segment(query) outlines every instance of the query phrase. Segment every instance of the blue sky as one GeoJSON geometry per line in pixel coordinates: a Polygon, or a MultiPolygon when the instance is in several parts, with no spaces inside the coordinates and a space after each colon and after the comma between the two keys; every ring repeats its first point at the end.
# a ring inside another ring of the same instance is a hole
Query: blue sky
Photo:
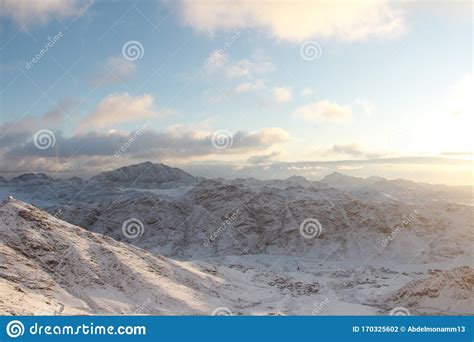
{"type": "Polygon", "coordinates": [[[472,37],[472,11],[470,2],[394,2],[374,1],[327,3],[307,1],[297,3],[236,1],[231,4],[208,1],[45,1],[43,6],[31,0],[7,1],[2,2],[1,33],[1,122],[0,130],[2,174],[8,175],[26,171],[89,174],[114,167],[147,160],[168,163],[208,176],[250,175],[262,178],[287,176],[295,172],[316,179],[334,170],[362,176],[378,173],[382,176],[448,183],[472,183],[472,37]],[[54,144],[46,149],[36,148],[35,133],[46,129],[54,134],[54,144]],[[369,162],[375,159],[413,157],[415,161],[402,166],[369,162]],[[331,167],[322,166],[294,169],[291,162],[336,161],[331,167]],[[132,41],[139,42],[140,59],[124,55],[123,47],[132,41]],[[428,157],[461,159],[465,162],[439,161],[438,170],[422,161],[428,157]],[[230,142],[225,148],[215,148],[216,131],[230,142]],[[268,172],[276,163],[290,166],[281,172],[268,172]],[[303,46],[315,47],[317,56],[304,55],[303,46]],[[125,145],[125,150],[118,159],[115,153],[125,145]],[[362,161],[355,167],[344,160],[362,161]],[[40,52],[53,41],[45,54],[40,52]]]}

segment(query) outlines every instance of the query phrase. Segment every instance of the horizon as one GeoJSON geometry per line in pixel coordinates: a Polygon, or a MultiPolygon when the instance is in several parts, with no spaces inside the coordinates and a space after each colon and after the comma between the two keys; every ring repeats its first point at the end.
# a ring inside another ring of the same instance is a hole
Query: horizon
{"type": "Polygon", "coordinates": [[[469,184],[464,184],[452,185],[440,183],[433,183],[417,181],[403,178],[388,178],[377,175],[371,175],[366,177],[358,176],[354,176],[344,172],[338,171],[333,171],[326,174],[321,178],[318,179],[314,178],[308,178],[300,174],[289,174],[288,176],[276,178],[264,178],[257,175],[255,176],[250,175],[246,176],[229,178],[224,176],[220,176],[211,178],[206,177],[199,174],[194,174],[191,169],[189,172],[185,169],[164,163],[148,161],[140,162],[140,163],[125,165],[115,169],[108,169],[83,177],[76,174],[61,174],[54,177],[46,172],[19,172],[4,178],[0,172],[0,176],[6,180],[7,182],[24,175],[45,175],[52,178],[52,179],[67,180],[71,178],[80,178],[86,181],[90,181],[93,177],[105,172],[112,172],[119,169],[142,165],[146,164],[161,165],[172,168],[176,168],[187,173],[196,178],[213,179],[221,179],[232,180],[241,178],[242,179],[256,179],[261,181],[280,180],[287,180],[293,177],[302,177],[309,181],[323,182],[325,177],[335,175],[340,175],[345,177],[368,180],[370,178],[379,178],[388,181],[400,181],[398,180],[413,182],[419,184],[424,184],[436,186],[467,187],[473,187],[469,184]]]}
{"type": "Polygon", "coordinates": [[[334,172],[356,177],[379,176],[388,179],[404,179],[422,183],[473,186],[473,146],[472,5],[471,1],[418,2],[362,1],[328,5],[316,1],[247,3],[243,1],[228,3],[209,1],[121,1],[111,6],[105,1],[81,1],[69,0],[22,6],[21,2],[3,1],[0,22],[0,73],[0,177],[32,172],[62,177],[77,176],[82,178],[148,160],[180,168],[191,174],[207,178],[233,178],[284,179],[294,175],[317,181],[334,172]]]}

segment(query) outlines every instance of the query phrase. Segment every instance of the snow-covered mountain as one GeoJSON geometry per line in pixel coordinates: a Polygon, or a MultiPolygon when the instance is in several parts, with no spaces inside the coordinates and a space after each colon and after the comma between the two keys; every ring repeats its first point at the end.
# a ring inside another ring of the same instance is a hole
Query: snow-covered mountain
{"type": "Polygon", "coordinates": [[[124,188],[138,188],[143,189],[162,188],[166,189],[197,184],[197,179],[189,174],[178,168],[173,168],[163,164],[156,164],[149,162],[139,164],[124,167],[111,171],[103,172],[98,175],[93,177],[91,181],[94,182],[102,183],[108,186],[112,186],[124,188]]]}
{"type": "Polygon", "coordinates": [[[451,270],[443,270],[431,271],[431,275],[427,278],[412,281],[396,291],[387,296],[380,298],[386,307],[402,307],[411,310],[412,314],[428,313],[434,315],[471,315],[474,307],[474,269],[467,266],[455,268],[451,270]]]}
{"type": "MultiPolygon", "coordinates": [[[[0,204],[0,314],[53,315],[124,314],[140,315],[147,314],[169,315],[230,313],[240,315],[325,315],[346,314],[361,315],[387,313],[402,304],[417,314],[438,313],[449,314],[472,313],[473,269],[465,267],[442,271],[426,279],[421,267],[416,265],[402,272],[388,266],[360,265],[355,259],[352,264],[285,255],[253,255],[181,262],[154,255],[125,243],[118,242],[104,235],[93,233],[60,220],[32,206],[11,198],[0,204]]],[[[454,267],[451,261],[446,265],[436,263],[436,267],[454,267]]]]}
{"type": "MultiPolygon", "coordinates": [[[[196,178],[183,171],[160,164],[143,163],[100,174],[89,180],[74,178],[63,180],[40,174],[23,175],[0,184],[0,196],[12,195],[49,212],[51,216],[15,200],[7,201],[1,208],[2,257],[8,261],[8,271],[0,274],[3,286],[13,299],[15,286],[27,286],[16,274],[28,274],[26,284],[52,282],[50,286],[68,288],[85,272],[67,256],[61,279],[49,273],[49,255],[56,257],[77,239],[81,257],[96,273],[88,282],[78,281],[86,294],[100,293],[99,298],[91,300],[72,289],[56,296],[67,298],[66,304],[55,298],[52,303],[70,307],[71,312],[97,313],[98,307],[104,308],[105,313],[128,313],[136,303],[152,297],[154,313],[205,313],[215,307],[227,306],[236,314],[313,314],[317,305],[317,314],[366,314],[389,313],[380,299],[395,292],[408,282],[426,278],[432,268],[448,271],[454,267],[472,267],[472,245],[474,241],[473,207],[462,203],[471,203],[472,194],[466,198],[467,188],[440,186],[374,177],[365,179],[333,174],[320,181],[311,181],[299,176],[281,180],[234,179],[208,179],[196,178]],[[91,279],[106,275],[102,268],[118,269],[120,279],[106,278],[107,292],[91,279]],[[160,281],[172,287],[175,282],[184,286],[176,296],[165,295],[166,300],[161,302],[160,281]],[[37,250],[24,245],[32,229],[41,230],[37,250]],[[102,293],[114,293],[120,305],[105,303],[102,293]],[[125,270],[140,269],[131,273],[137,282],[126,280],[125,270]],[[157,278],[155,264],[169,271],[157,278]],[[331,307],[319,308],[328,298],[332,303],[331,307]],[[38,265],[41,271],[37,278],[31,270],[38,265]],[[125,230],[130,222],[134,223],[131,234],[125,230]],[[16,258],[21,261],[16,267],[12,261],[16,258]],[[27,212],[27,223],[20,212],[27,212]],[[144,295],[138,288],[147,288],[144,295]]],[[[0,298],[4,308],[16,312],[22,309],[9,300],[0,298]]],[[[429,313],[419,308],[411,308],[420,313],[429,313]]]]}
{"type": "MultiPolygon", "coordinates": [[[[450,304],[448,315],[470,310],[452,300],[457,296],[466,296],[464,286],[451,292],[445,289],[452,283],[442,281],[434,300],[419,297],[435,285],[427,280],[433,268],[448,273],[456,266],[472,273],[473,206],[458,204],[459,188],[429,185],[398,180],[391,181],[378,177],[356,179],[338,174],[327,177],[320,182],[298,177],[280,180],[234,179],[197,179],[183,171],[158,164],[145,163],[100,174],[88,181],[75,178],[63,180],[40,174],[23,175],[0,184],[0,196],[12,195],[46,210],[49,214],[17,200],[9,199],[0,206],[0,287],[0,312],[15,314],[99,314],[210,314],[215,308],[224,307],[234,314],[293,315],[372,314],[389,313],[392,306],[405,305],[414,312],[422,314],[434,312],[423,307],[431,305],[440,312],[446,309],[445,293],[450,304]],[[30,305],[18,305],[20,297],[30,305]],[[405,285],[417,291],[406,292],[405,285]]],[[[467,284],[469,293],[473,294],[472,286],[467,284]]]]}
{"type": "Polygon", "coordinates": [[[371,256],[384,255],[401,262],[413,259],[419,261],[450,258],[468,253],[474,237],[472,217],[473,207],[433,198],[433,190],[422,184],[398,181],[389,181],[379,177],[357,178],[336,174],[328,176],[320,182],[306,180],[302,177],[294,177],[284,180],[259,181],[254,179],[216,180],[199,180],[181,170],[160,164],[144,163],[98,174],[89,181],[77,179],[55,180],[45,175],[24,175],[11,180],[3,191],[43,208],[66,221],[135,245],[170,257],[189,258],[249,254],[280,254],[288,252],[321,258],[340,259],[363,259],[371,256]],[[144,232],[139,238],[129,239],[122,234],[121,228],[124,222],[132,218],[137,219],[142,223],[144,232]],[[317,238],[305,238],[300,231],[302,223],[316,220],[320,230],[317,238]]]}
{"type": "Polygon", "coordinates": [[[360,192],[375,191],[405,202],[423,200],[451,202],[474,205],[472,186],[456,186],[436,185],[424,183],[419,183],[402,179],[388,180],[382,177],[374,176],[366,178],[348,176],[335,172],[321,179],[321,183],[334,188],[354,192],[360,192]]]}
{"type": "Polygon", "coordinates": [[[0,204],[0,314],[152,314],[183,314],[210,313],[214,307],[212,298],[214,289],[221,279],[204,273],[185,264],[148,253],[130,245],[118,242],[108,237],[88,231],[60,220],[32,206],[14,199],[9,199],[0,204]]]}

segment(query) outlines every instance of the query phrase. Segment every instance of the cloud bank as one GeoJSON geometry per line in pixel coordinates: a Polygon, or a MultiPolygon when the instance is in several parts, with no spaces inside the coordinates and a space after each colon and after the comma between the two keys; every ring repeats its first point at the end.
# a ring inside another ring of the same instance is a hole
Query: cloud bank
{"type": "Polygon", "coordinates": [[[10,18],[22,26],[33,22],[37,22],[43,24],[47,23],[50,19],[56,17],[63,18],[80,15],[86,6],[83,8],[77,0],[2,0],[2,16],[10,18]]]}
{"type": "Polygon", "coordinates": [[[352,116],[352,110],[349,106],[341,105],[324,100],[325,101],[314,102],[297,108],[292,112],[293,116],[301,118],[307,121],[325,121],[342,122],[350,120],[352,116]]]}
{"type": "Polygon", "coordinates": [[[229,1],[209,0],[205,1],[181,0],[178,5],[183,22],[198,31],[212,34],[219,30],[228,30],[249,28],[254,29],[261,29],[267,32],[272,36],[285,41],[298,42],[313,38],[334,39],[349,41],[365,39],[371,37],[384,37],[397,35],[403,32],[405,26],[402,14],[390,6],[389,1],[377,0],[346,0],[320,1],[302,0],[282,2],[264,1],[251,1],[241,0],[229,1]]]}

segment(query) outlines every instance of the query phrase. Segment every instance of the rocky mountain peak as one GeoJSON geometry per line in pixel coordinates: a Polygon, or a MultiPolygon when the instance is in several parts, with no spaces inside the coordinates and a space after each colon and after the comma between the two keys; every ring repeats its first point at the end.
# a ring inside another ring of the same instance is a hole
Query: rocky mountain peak
{"type": "Polygon", "coordinates": [[[52,177],[50,177],[43,173],[27,173],[14,177],[11,181],[14,183],[28,183],[35,184],[42,183],[42,184],[50,182],[54,180],[52,177]]]}
{"type": "Polygon", "coordinates": [[[116,187],[129,188],[146,188],[144,189],[159,188],[167,189],[193,185],[197,183],[197,179],[188,173],[178,168],[174,168],[160,163],[145,162],[139,164],[122,167],[115,170],[100,173],[99,175],[93,177],[91,181],[105,183],[116,187]]]}

